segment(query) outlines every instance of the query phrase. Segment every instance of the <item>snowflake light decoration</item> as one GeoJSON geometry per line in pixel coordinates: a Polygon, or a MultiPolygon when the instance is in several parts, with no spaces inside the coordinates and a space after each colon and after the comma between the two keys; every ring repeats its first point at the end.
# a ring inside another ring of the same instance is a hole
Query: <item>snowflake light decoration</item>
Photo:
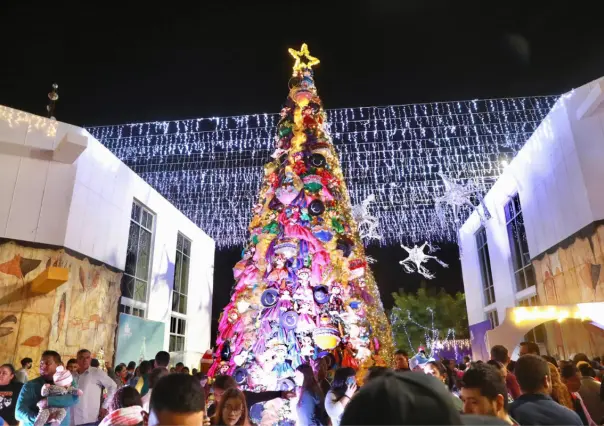
{"type": "Polygon", "coordinates": [[[372,239],[381,240],[382,236],[378,233],[377,229],[379,226],[379,220],[377,217],[370,214],[369,209],[370,204],[375,201],[375,194],[370,194],[359,204],[352,206],[352,213],[354,220],[357,222],[360,238],[367,241],[372,239]]]}
{"type": "Polygon", "coordinates": [[[443,208],[444,203],[453,209],[453,222],[459,227],[460,220],[459,213],[459,209],[464,206],[468,206],[472,210],[476,209],[470,198],[474,196],[478,199],[483,211],[482,215],[479,208],[478,211],[482,221],[490,220],[490,214],[484,203],[480,190],[472,180],[468,180],[465,185],[459,184],[448,178],[442,173],[438,173],[444,184],[445,188],[445,192],[443,196],[437,197],[435,201],[436,213],[442,223],[445,224],[446,220],[445,212],[443,208]]]}
{"type": "Polygon", "coordinates": [[[412,248],[407,247],[401,243],[401,247],[406,250],[409,254],[407,258],[399,262],[407,273],[412,273],[416,272],[421,274],[427,279],[432,279],[435,277],[423,264],[428,262],[432,258],[443,267],[448,268],[448,264],[443,262],[435,256],[430,255],[424,252],[425,247],[428,246],[429,254],[435,251],[433,247],[427,242],[425,242],[420,248],[416,245],[412,248]]]}

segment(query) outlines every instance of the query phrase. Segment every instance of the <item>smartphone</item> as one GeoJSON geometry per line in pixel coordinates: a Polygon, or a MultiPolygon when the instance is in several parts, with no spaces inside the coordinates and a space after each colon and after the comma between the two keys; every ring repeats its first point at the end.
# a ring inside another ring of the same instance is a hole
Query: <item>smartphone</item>
{"type": "Polygon", "coordinates": [[[356,383],[356,380],[354,376],[351,376],[346,379],[346,385],[349,386],[350,386],[356,383]]]}

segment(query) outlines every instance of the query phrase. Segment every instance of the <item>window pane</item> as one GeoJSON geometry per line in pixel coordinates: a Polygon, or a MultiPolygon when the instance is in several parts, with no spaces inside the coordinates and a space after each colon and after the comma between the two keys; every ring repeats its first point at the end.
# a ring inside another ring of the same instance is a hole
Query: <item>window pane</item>
{"type": "Polygon", "coordinates": [[[175,317],[171,317],[170,328],[170,333],[175,333],[176,331],[176,319],[175,317]]]}
{"type": "Polygon", "coordinates": [[[132,300],[134,293],[134,278],[128,275],[124,274],[123,274],[121,282],[121,286],[122,296],[127,298],[131,298],[132,300]]]}
{"type": "Polygon", "coordinates": [[[177,251],[176,253],[175,262],[174,284],[174,291],[180,292],[181,283],[182,265],[182,255],[181,253],[177,251]]]}
{"type": "Polygon", "coordinates": [[[150,260],[151,240],[151,233],[141,228],[140,235],[138,256],[137,267],[137,272],[136,276],[146,281],[149,277],[149,264],[150,260]]]}
{"type": "Polygon", "coordinates": [[[184,294],[188,294],[188,282],[189,274],[190,258],[183,256],[182,268],[181,283],[180,293],[184,294]]]}
{"type": "Polygon", "coordinates": [[[185,238],[184,237],[184,242],[183,251],[185,255],[190,256],[191,245],[191,241],[185,238]]]}
{"type": "Polygon", "coordinates": [[[177,250],[179,251],[183,251],[183,236],[180,234],[178,234],[177,239],[177,250]]]}
{"type": "Polygon", "coordinates": [[[516,288],[518,292],[525,289],[526,287],[525,278],[523,270],[521,270],[515,273],[516,288]]]}
{"type": "Polygon", "coordinates": [[[145,302],[146,302],[146,289],[147,285],[146,282],[140,280],[136,280],[135,285],[134,295],[133,299],[138,301],[145,302]]]}
{"type": "Polygon", "coordinates": [[[173,295],[172,304],[172,311],[177,312],[178,312],[179,301],[180,299],[180,294],[176,292],[173,292],[172,295],[173,295]]]}
{"type": "Polygon", "coordinates": [[[182,314],[186,314],[187,310],[186,311],[187,305],[187,297],[185,296],[180,296],[179,308],[178,312],[182,314]]]}
{"type": "MultiPolygon", "coordinates": [[[[526,288],[536,285],[536,278],[534,269],[532,265],[531,263],[531,265],[525,268],[526,280],[526,288]]],[[[536,301],[535,305],[538,305],[537,301],[536,301]]]]}
{"type": "Polygon", "coordinates": [[[139,204],[135,203],[134,202],[132,208],[131,217],[132,219],[138,222],[140,221],[141,207],[139,204]]]}
{"type": "Polygon", "coordinates": [[[183,335],[185,334],[185,329],[186,321],[182,319],[179,319],[178,326],[178,334],[183,335]]]}
{"type": "Polygon", "coordinates": [[[125,273],[132,275],[135,275],[137,258],[138,247],[139,233],[139,226],[131,221],[129,232],[128,242],[127,249],[126,258],[125,273]]]}
{"type": "Polygon", "coordinates": [[[178,351],[184,351],[184,337],[177,337],[177,345],[178,351]]]}
{"type": "Polygon", "coordinates": [[[170,335],[169,346],[169,350],[170,352],[174,352],[176,351],[175,346],[176,348],[175,341],[175,337],[174,335],[170,335]]]}

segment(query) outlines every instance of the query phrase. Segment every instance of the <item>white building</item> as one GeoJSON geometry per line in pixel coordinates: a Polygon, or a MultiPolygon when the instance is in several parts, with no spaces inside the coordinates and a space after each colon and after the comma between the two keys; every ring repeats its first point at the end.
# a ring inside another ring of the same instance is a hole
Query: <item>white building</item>
{"type": "MultiPolygon", "coordinates": [[[[93,264],[104,266],[108,270],[121,274],[119,312],[165,323],[164,349],[174,353],[174,358],[194,367],[198,365],[200,357],[210,346],[214,253],[214,241],[82,128],[0,106],[0,243],[14,241],[22,247],[65,249],[76,257],[85,257],[93,264]]],[[[17,318],[19,312],[29,312],[27,307],[16,307],[11,311],[17,318]]],[[[68,314],[63,327],[77,327],[68,314]]],[[[0,248],[0,264],[11,259],[12,254],[3,259],[0,248]]],[[[0,283],[13,277],[0,274],[0,283]]],[[[94,296],[90,295],[85,304],[94,303],[94,296]]],[[[113,310],[105,315],[112,318],[117,316],[113,310]]],[[[63,354],[71,354],[72,349],[65,347],[63,354]]],[[[71,289],[67,300],[76,295],[71,289]]],[[[49,337],[49,348],[55,343],[49,337]]],[[[55,333],[62,333],[61,324],[55,333]]],[[[94,343],[81,342],[83,347],[94,343]]]]}
{"type": "MultiPolygon", "coordinates": [[[[536,313],[541,319],[533,322],[537,327],[531,329],[525,338],[537,341],[549,354],[567,358],[578,351],[601,356],[604,352],[604,339],[600,330],[592,325],[575,320],[563,321],[563,316],[579,317],[576,304],[604,301],[604,274],[601,270],[604,259],[604,133],[604,77],[563,95],[523,148],[506,168],[484,199],[492,218],[483,224],[476,210],[460,228],[463,276],[470,328],[488,319],[493,329],[506,321],[506,325],[487,333],[487,347],[499,343],[502,330],[509,335],[507,346],[518,344],[523,338],[510,337],[513,326],[520,320],[506,317],[517,312],[509,309],[520,306],[554,306],[554,308],[531,308],[517,311],[536,313]]],[[[604,303],[599,309],[604,312],[604,303]]]]}

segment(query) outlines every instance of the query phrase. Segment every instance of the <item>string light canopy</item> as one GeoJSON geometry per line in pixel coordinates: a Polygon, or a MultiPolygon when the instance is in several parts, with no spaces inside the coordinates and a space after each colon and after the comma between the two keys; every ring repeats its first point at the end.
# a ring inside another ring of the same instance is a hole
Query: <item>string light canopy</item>
{"type": "MultiPolygon", "coordinates": [[[[327,110],[326,130],[331,134],[338,153],[353,204],[360,204],[373,194],[376,200],[371,203],[371,214],[379,220],[379,238],[365,239],[365,243],[385,245],[423,241],[440,242],[457,241],[457,228],[473,210],[469,205],[461,206],[453,215],[453,209],[436,210],[436,200],[447,192],[441,175],[463,186],[471,180],[478,192],[485,194],[505,167],[536,129],[555,103],[557,96],[546,96],[351,108],[327,110]]],[[[213,238],[219,247],[239,245],[246,241],[248,227],[263,175],[263,166],[275,151],[279,114],[255,114],[241,116],[205,118],[117,125],[89,128],[89,132],[213,238]]],[[[299,66],[312,66],[312,56],[299,66]]],[[[296,55],[305,57],[302,48],[296,55]]]]}

